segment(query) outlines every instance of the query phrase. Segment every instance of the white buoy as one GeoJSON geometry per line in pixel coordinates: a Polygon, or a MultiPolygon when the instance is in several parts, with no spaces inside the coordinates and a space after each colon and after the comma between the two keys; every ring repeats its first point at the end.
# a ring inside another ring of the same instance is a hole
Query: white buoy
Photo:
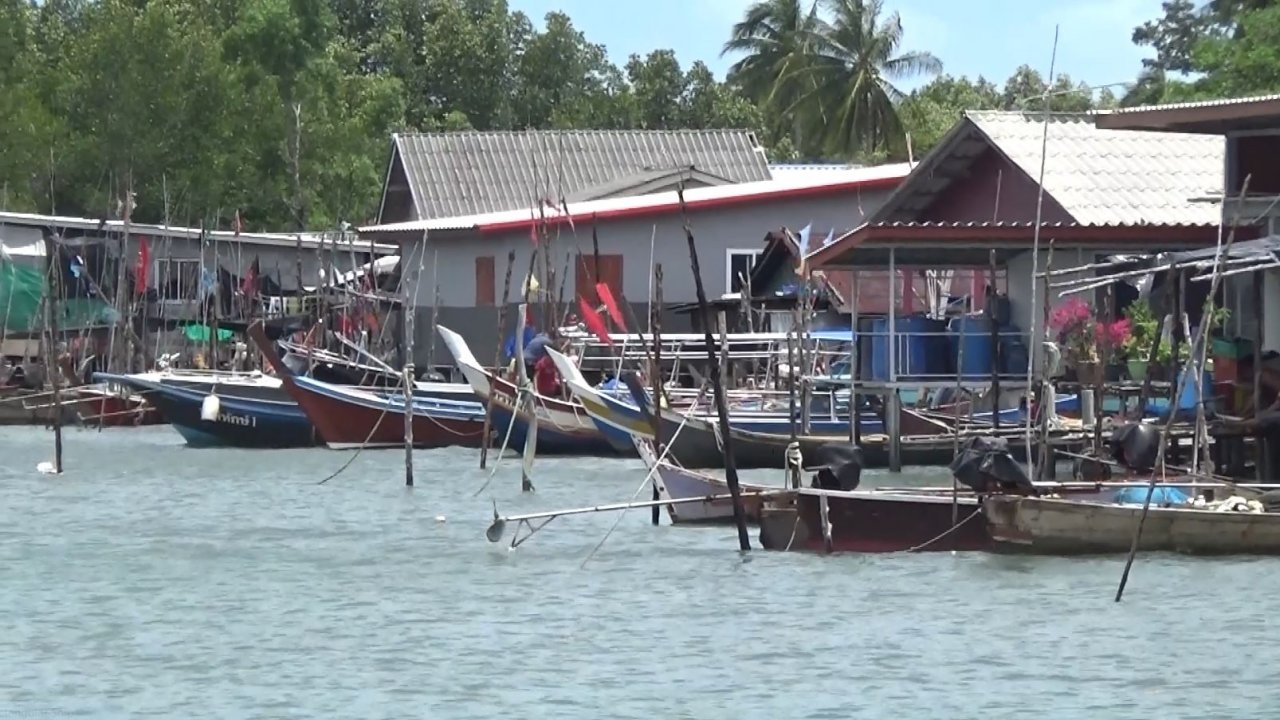
{"type": "Polygon", "coordinates": [[[54,463],[47,461],[41,461],[36,467],[37,471],[43,474],[56,474],[56,471],[54,463]]]}
{"type": "Polygon", "coordinates": [[[446,522],[447,521],[446,516],[442,515],[439,515],[435,517],[435,521],[442,524],[446,522]]]}
{"type": "Polygon", "coordinates": [[[209,394],[203,400],[201,404],[201,419],[205,421],[212,422],[216,421],[220,410],[220,398],[215,394],[209,394]]]}

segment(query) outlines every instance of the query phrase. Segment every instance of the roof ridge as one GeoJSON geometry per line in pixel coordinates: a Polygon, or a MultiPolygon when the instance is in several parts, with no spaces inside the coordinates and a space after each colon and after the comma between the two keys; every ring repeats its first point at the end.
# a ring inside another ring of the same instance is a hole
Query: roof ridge
{"type": "Polygon", "coordinates": [[[690,128],[668,129],[598,129],[584,128],[582,129],[532,129],[474,130],[434,131],[415,131],[394,133],[393,137],[446,137],[524,135],[569,135],[580,134],[653,136],[664,134],[672,135],[676,134],[699,135],[719,134],[750,135],[754,132],[746,128],[716,128],[704,129],[690,128]]]}
{"type": "Polygon", "coordinates": [[[1047,117],[1056,120],[1063,119],[1077,121],[1091,121],[1098,113],[1094,111],[1048,111],[1028,109],[1014,110],[965,110],[964,115],[971,118],[986,117],[1018,118],[1027,119],[1047,117]]]}

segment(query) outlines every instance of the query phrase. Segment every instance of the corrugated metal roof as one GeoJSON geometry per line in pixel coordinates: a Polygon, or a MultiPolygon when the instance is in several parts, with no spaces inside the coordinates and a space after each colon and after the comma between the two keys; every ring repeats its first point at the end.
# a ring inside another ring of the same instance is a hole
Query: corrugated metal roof
{"type": "MultiPolygon", "coordinates": [[[[574,222],[590,221],[593,216],[623,215],[671,211],[679,206],[677,192],[669,191],[636,196],[613,198],[577,203],[568,203],[568,216],[560,207],[546,206],[540,211],[527,206],[523,209],[412,221],[360,228],[360,233],[374,233],[477,230],[538,221],[544,215],[550,221],[563,221],[571,217],[574,222]]],[[[770,180],[709,187],[692,188],[684,192],[686,204],[691,207],[753,201],[775,196],[808,193],[836,192],[868,184],[888,184],[898,182],[909,173],[909,165],[902,163],[839,172],[825,173],[819,178],[807,177],[785,180],[770,180]]]]}
{"type": "Polygon", "coordinates": [[[1114,109],[1100,112],[1099,115],[1122,115],[1134,113],[1157,111],[1170,111],[1218,107],[1226,107],[1280,101],[1280,94],[1270,94],[1257,96],[1234,98],[1229,98],[1166,104],[1138,106],[1114,109]]]}
{"type": "Polygon", "coordinates": [[[393,136],[394,149],[403,163],[420,219],[480,214],[531,206],[539,196],[554,200],[645,171],[691,168],[734,182],[771,180],[764,152],[751,132],[744,130],[617,131],[609,130],[531,131],[400,134],[393,136]]]}
{"type": "MultiPolygon", "coordinates": [[[[357,252],[367,251],[370,245],[349,232],[341,242],[331,234],[309,232],[299,233],[280,233],[242,232],[238,234],[228,230],[202,230],[198,228],[140,223],[130,224],[130,234],[138,235],[193,239],[198,239],[203,231],[208,240],[232,243],[296,247],[300,238],[302,247],[306,249],[317,249],[324,245],[348,247],[357,252]]],[[[0,227],[7,225],[35,228],[52,228],[58,231],[74,230],[118,234],[124,234],[124,222],[118,219],[100,219],[0,211],[0,227]]],[[[375,252],[391,253],[399,250],[397,245],[375,245],[375,252]]]]}
{"type": "Polygon", "coordinates": [[[1107,130],[1095,128],[1092,115],[984,111],[965,114],[993,144],[1032,179],[1040,178],[1044,120],[1049,122],[1043,189],[1079,223],[1087,225],[1212,225],[1220,222],[1220,208],[1215,204],[1192,199],[1221,193],[1224,173],[1225,139],[1180,133],[1107,130]]]}

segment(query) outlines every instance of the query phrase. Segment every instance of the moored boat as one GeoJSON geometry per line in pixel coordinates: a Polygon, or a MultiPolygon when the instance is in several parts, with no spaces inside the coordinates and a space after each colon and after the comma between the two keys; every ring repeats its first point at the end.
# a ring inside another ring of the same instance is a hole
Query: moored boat
{"type": "Polygon", "coordinates": [[[310,421],[295,401],[288,397],[278,379],[260,375],[219,377],[211,392],[166,382],[165,373],[149,373],[130,375],[95,373],[96,380],[127,386],[145,396],[191,447],[286,448],[317,446],[320,441],[310,421]],[[256,396],[261,388],[274,386],[280,390],[281,399],[266,399],[256,396]],[[253,393],[242,392],[252,387],[253,393]]]}
{"type": "MultiPolygon", "coordinates": [[[[983,500],[987,529],[998,551],[1060,555],[1128,553],[1142,512],[1141,503],[1042,497],[1021,497],[994,495],[983,500]]],[[[1147,511],[1138,547],[1141,551],[1160,551],[1212,555],[1280,555],[1280,513],[1268,511],[1261,503],[1234,496],[1218,503],[1192,505],[1187,503],[1162,504],[1158,496],[1147,511]]],[[[1158,490],[1174,487],[1163,483],[1158,490]]]]}
{"type": "Polygon", "coordinates": [[[814,488],[802,488],[766,503],[761,516],[760,542],[765,549],[818,552],[890,552],[910,550],[983,550],[992,548],[992,541],[980,516],[981,508],[975,496],[953,496],[948,492],[893,490],[857,490],[845,491],[814,488]],[[829,546],[824,533],[824,524],[829,530],[829,546]],[[958,513],[958,523],[953,521],[953,513],[958,513]]]}
{"type": "MultiPolygon", "coordinates": [[[[672,524],[715,523],[733,523],[733,508],[731,499],[723,497],[729,493],[727,481],[708,474],[682,468],[660,458],[649,441],[636,438],[635,447],[645,464],[653,474],[653,479],[659,498],[666,501],[713,497],[717,498],[703,503],[680,502],[664,505],[672,524]]],[[[759,523],[764,497],[759,495],[744,495],[742,499],[746,522],[759,523]]],[[[774,491],[782,488],[750,483],[740,483],[740,490],[745,493],[774,491]]]]}
{"type": "Polygon", "coordinates": [[[556,398],[546,397],[533,392],[533,413],[529,411],[525,403],[516,401],[523,393],[510,381],[497,377],[482,367],[461,335],[440,325],[437,330],[441,339],[452,354],[458,367],[481,402],[486,403],[498,438],[506,438],[509,434],[508,448],[522,451],[532,423],[537,425],[536,452],[543,455],[595,455],[612,456],[617,454],[610,443],[605,439],[581,405],[556,398]]]}

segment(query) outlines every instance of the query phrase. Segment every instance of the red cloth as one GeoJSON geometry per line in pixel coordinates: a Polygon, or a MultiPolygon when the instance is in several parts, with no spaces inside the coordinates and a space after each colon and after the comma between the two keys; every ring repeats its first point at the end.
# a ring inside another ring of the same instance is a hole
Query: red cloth
{"type": "Polygon", "coordinates": [[[545,355],[535,363],[534,381],[536,393],[549,397],[557,396],[560,391],[560,378],[553,362],[549,355],[545,355]]]}
{"type": "Polygon", "coordinates": [[[135,267],[135,290],[138,295],[143,295],[146,293],[148,280],[148,272],[150,261],[149,248],[146,236],[141,236],[139,240],[139,253],[135,267]]]}
{"type": "Polygon", "coordinates": [[[585,298],[579,297],[579,309],[586,327],[590,331],[605,344],[612,346],[613,342],[608,331],[607,327],[598,312],[587,302],[585,298]]]}

